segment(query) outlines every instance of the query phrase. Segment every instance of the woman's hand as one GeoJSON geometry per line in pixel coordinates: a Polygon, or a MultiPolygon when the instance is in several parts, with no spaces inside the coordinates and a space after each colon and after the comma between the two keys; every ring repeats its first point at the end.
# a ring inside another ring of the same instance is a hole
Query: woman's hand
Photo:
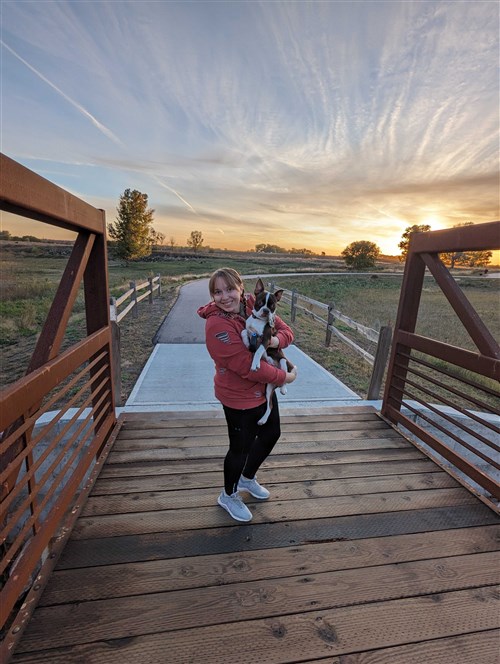
{"type": "Polygon", "coordinates": [[[289,384],[293,382],[294,382],[297,377],[297,368],[295,367],[294,366],[291,372],[286,372],[285,384],[289,384]]]}
{"type": "Polygon", "coordinates": [[[269,345],[270,348],[278,348],[279,346],[279,338],[276,336],[271,336],[270,342],[269,345]]]}

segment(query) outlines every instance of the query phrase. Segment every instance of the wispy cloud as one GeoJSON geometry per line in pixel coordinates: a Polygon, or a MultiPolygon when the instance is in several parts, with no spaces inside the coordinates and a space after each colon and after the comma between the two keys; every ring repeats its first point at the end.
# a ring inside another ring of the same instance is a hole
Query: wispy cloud
{"type": "Polygon", "coordinates": [[[0,44],[5,48],[37,76],[46,83],[62,97],[74,107],[83,115],[92,122],[93,125],[106,137],[118,145],[123,146],[122,141],[109,129],[100,122],[87,110],[80,104],[71,98],[39,71],[22,57],[13,49],[0,38],[0,44]]]}

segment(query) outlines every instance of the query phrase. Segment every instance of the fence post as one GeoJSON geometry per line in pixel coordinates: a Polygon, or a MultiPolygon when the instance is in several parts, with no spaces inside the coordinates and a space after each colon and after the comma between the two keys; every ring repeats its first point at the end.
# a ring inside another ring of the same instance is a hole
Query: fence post
{"type": "Polygon", "coordinates": [[[367,396],[367,400],[378,400],[380,395],[380,391],[391,344],[392,336],[392,328],[389,326],[382,326],[379,332],[379,335],[372,374],[367,396]]]}
{"type": "Polygon", "coordinates": [[[134,305],[133,310],[134,316],[137,317],[138,315],[138,310],[137,293],[136,282],[134,281],[130,281],[129,283],[129,287],[134,290],[133,291],[132,296],[131,296],[134,301],[134,305]]]}
{"type": "Polygon", "coordinates": [[[334,316],[333,312],[334,308],[334,304],[333,303],[328,306],[328,313],[326,333],[325,344],[326,347],[329,347],[331,340],[332,332],[330,328],[333,324],[334,320],[334,316]]]}
{"type": "Polygon", "coordinates": [[[153,302],[153,277],[151,276],[148,277],[149,287],[149,295],[148,299],[150,304],[154,303],[153,302]]]}
{"type": "Polygon", "coordinates": [[[157,274],[158,282],[158,297],[161,297],[161,274],[159,273],[157,274]]]}
{"type": "Polygon", "coordinates": [[[120,336],[121,334],[119,326],[117,322],[117,314],[116,299],[112,296],[110,299],[110,315],[111,337],[111,348],[112,366],[111,370],[115,399],[115,406],[121,406],[121,349],[120,336]]]}
{"type": "Polygon", "coordinates": [[[294,288],[292,291],[291,300],[291,322],[293,323],[295,322],[296,314],[296,310],[297,292],[294,288]]]}

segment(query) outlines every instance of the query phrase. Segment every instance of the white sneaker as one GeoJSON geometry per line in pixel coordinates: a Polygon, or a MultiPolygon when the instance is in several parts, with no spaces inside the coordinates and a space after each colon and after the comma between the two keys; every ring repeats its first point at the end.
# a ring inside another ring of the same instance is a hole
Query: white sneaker
{"type": "Polygon", "coordinates": [[[242,475],[238,483],[238,491],[246,491],[252,495],[253,497],[261,500],[265,500],[269,498],[270,492],[265,488],[258,483],[255,476],[253,479],[247,479],[242,475]]]}
{"type": "Polygon", "coordinates": [[[238,521],[246,522],[251,520],[253,516],[251,512],[242,500],[241,496],[236,492],[229,496],[224,489],[219,496],[217,502],[222,507],[229,513],[232,518],[238,521]]]}

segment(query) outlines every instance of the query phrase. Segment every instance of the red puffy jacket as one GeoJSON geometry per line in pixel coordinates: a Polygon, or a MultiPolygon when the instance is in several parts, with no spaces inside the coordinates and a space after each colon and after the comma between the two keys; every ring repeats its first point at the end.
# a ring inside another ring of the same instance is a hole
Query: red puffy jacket
{"type": "MultiPolygon", "coordinates": [[[[244,345],[241,336],[246,321],[241,315],[223,312],[213,301],[198,309],[198,314],[206,320],[206,343],[208,351],[215,363],[216,374],[214,378],[215,396],[225,406],[240,410],[254,408],[265,402],[265,387],[268,382],[281,386],[285,381],[286,374],[283,370],[276,368],[265,361],[261,361],[260,368],[256,371],[251,370],[253,355],[244,345]]],[[[279,347],[284,348],[294,341],[293,331],[276,315],[275,320],[276,335],[279,340],[279,347]]],[[[255,301],[253,296],[249,295],[246,299],[247,316],[250,316],[255,301]]]]}

